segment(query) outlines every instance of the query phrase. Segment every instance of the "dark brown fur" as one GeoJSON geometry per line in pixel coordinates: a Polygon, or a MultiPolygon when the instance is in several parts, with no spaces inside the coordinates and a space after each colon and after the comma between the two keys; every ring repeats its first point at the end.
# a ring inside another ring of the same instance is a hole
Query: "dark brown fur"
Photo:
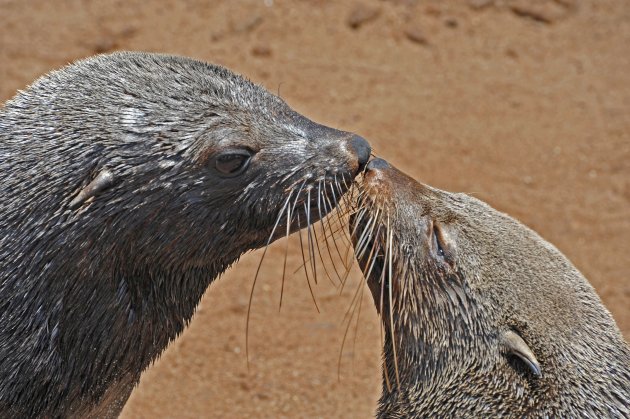
{"type": "Polygon", "coordinates": [[[290,231],[305,227],[336,206],[330,193],[340,195],[369,156],[369,145],[360,137],[316,124],[290,109],[281,99],[224,68],[181,57],[140,53],[119,53],[89,58],[44,76],[0,108],[0,417],[117,416],[142,372],[186,326],[207,286],[247,250],[259,248],[290,231]],[[327,198],[311,215],[307,199],[327,198]]]}
{"type": "Polygon", "coordinates": [[[438,417],[628,417],[630,413],[630,350],[612,318],[589,283],[557,249],[522,224],[470,196],[445,192],[418,183],[382,160],[368,163],[357,215],[353,217],[353,240],[384,328],[384,383],[378,413],[381,418],[438,417]]]}

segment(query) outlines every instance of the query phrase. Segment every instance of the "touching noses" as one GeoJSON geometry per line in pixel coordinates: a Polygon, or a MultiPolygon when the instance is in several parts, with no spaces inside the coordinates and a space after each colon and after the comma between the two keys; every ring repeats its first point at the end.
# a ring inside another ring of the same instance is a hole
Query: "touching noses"
{"type": "Polygon", "coordinates": [[[371,154],[371,148],[369,144],[365,139],[358,135],[354,134],[349,140],[350,147],[354,152],[357,158],[359,166],[358,171],[362,170],[368,162],[371,154]]]}
{"type": "Polygon", "coordinates": [[[370,171],[371,170],[386,169],[390,167],[389,163],[386,161],[380,158],[376,158],[369,162],[366,167],[366,170],[370,171]]]}

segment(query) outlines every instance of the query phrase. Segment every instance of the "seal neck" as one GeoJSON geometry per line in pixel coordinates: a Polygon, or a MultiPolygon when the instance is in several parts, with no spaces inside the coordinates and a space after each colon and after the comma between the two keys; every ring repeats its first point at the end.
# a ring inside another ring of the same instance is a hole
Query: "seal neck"
{"type": "Polygon", "coordinates": [[[413,399],[422,399],[445,383],[452,379],[455,365],[459,371],[471,368],[476,361],[470,354],[484,351],[492,337],[484,336],[490,328],[484,326],[483,316],[479,312],[479,304],[461,276],[455,273],[451,275],[439,275],[433,278],[414,279],[414,283],[399,283],[397,297],[393,301],[394,307],[391,318],[389,304],[384,304],[381,315],[385,331],[383,373],[383,399],[404,397],[399,391],[399,382],[401,390],[413,392],[413,399]],[[422,383],[431,383],[430,388],[426,386],[422,383]]]}

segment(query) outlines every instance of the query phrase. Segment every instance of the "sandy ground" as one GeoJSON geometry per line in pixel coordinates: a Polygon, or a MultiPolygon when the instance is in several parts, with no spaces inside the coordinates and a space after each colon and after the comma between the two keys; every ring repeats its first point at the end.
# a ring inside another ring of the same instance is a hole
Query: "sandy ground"
{"type": "MultiPolygon", "coordinates": [[[[385,1],[337,2],[321,0],[283,1],[88,1],[0,0],[0,100],[4,101],[45,72],[84,56],[120,49],[156,51],[187,55],[227,66],[278,93],[298,111],[322,123],[359,133],[369,139],[377,153],[422,181],[444,189],[471,193],[523,221],[561,249],[592,282],[628,339],[630,335],[630,59],[630,1],[493,1],[385,1]]],[[[122,415],[126,418],[181,417],[371,417],[380,391],[378,318],[366,292],[354,347],[350,339],[338,363],[344,329],[341,321],[361,278],[353,271],[350,285],[341,293],[326,280],[314,288],[321,313],[316,313],[302,273],[292,275],[286,286],[282,311],[278,312],[281,262],[285,243],[279,241],[268,256],[254,298],[250,339],[250,363],[248,372],[244,350],[247,301],[260,252],[247,255],[208,290],[190,327],[145,375],[122,415]]],[[[296,237],[292,237],[289,263],[297,269],[300,258],[296,237]]]]}

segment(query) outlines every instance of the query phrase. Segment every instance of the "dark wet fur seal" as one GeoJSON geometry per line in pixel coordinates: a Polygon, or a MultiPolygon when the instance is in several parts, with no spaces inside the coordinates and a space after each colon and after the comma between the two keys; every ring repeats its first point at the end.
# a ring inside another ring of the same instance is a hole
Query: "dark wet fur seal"
{"type": "Polygon", "coordinates": [[[351,220],[355,250],[384,327],[384,361],[383,390],[377,416],[381,418],[439,417],[630,417],[630,350],[613,319],[590,284],[558,250],[535,233],[510,217],[467,195],[444,192],[417,182],[378,158],[367,165],[356,214],[351,220]]]}
{"type": "MultiPolygon", "coordinates": [[[[43,77],[0,108],[0,417],[96,417],[117,416],[142,372],[185,327],[208,284],[244,253],[306,225],[305,200],[325,185],[340,195],[370,155],[369,145],[359,136],[318,125],[291,110],[281,99],[223,68],[182,57],[140,53],[118,53],[86,59],[43,77]],[[277,222],[287,204],[296,207],[288,227],[277,222]]],[[[310,222],[320,218],[312,213],[310,222]]]]}

